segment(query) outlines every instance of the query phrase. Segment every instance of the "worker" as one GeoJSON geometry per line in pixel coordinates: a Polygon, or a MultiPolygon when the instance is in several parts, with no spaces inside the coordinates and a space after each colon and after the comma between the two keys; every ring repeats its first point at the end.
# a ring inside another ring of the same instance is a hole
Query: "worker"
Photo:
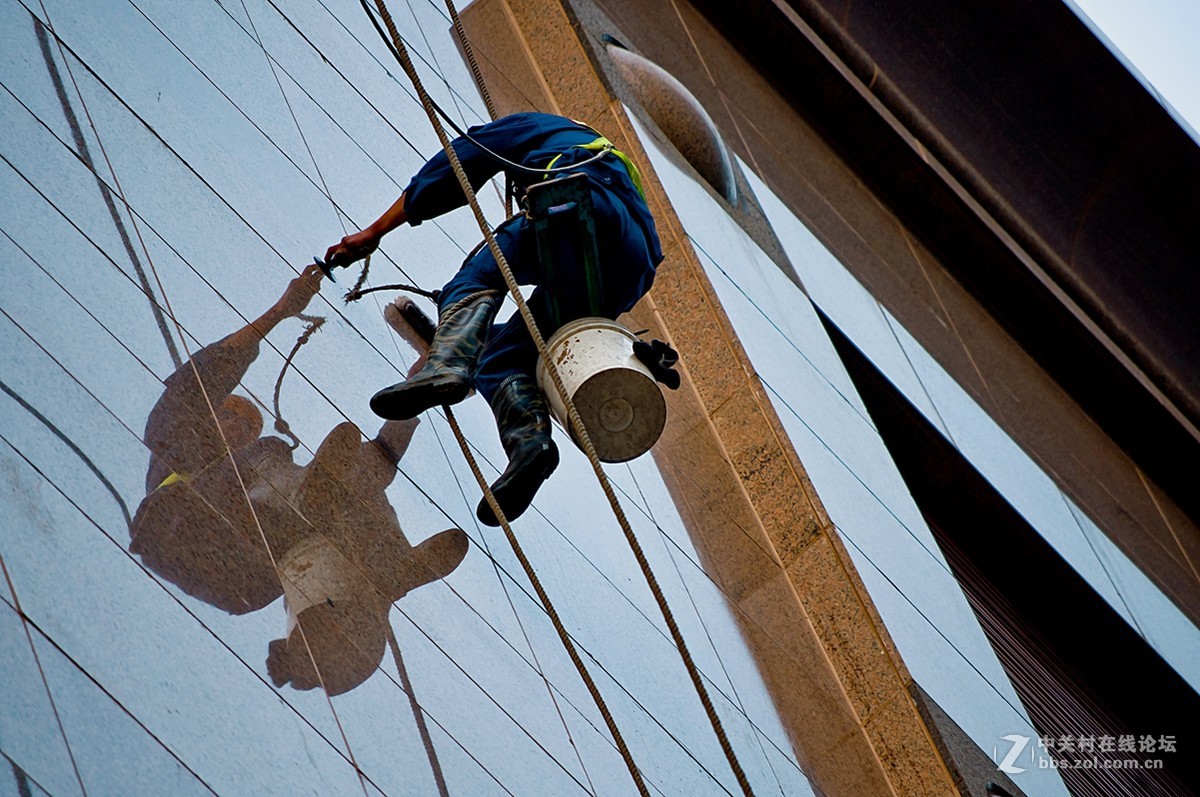
{"type": "MultiPolygon", "coordinates": [[[[440,292],[438,324],[425,368],[407,380],[380,391],[371,399],[371,409],[384,419],[408,419],[434,406],[458,403],[474,388],[491,404],[509,464],[491,489],[503,513],[510,520],[521,516],[560,459],[551,436],[549,410],[534,376],[538,353],[523,319],[517,313],[505,323],[493,324],[507,286],[488,246],[471,255],[440,292]]],[[[569,118],[539,113],[519,113],[471,129],[451,143],[474,189],[502,171],[512,182],[519,200],[529,186],[563,174],[584,173],[590,184],[602,282],[601,314],[612,319],[629,310],[649,289],[663,254],[635,165],[594,130],[569,118]]],[[[375,222],[327,249],[325,267],[348,265],[376,250],[383,236],[405,223],[414,226],[465,204],[465,195],[444,152],[438,153],[420,169],[395,203],[375,222]]],[[[562,323],[592,314],[580,291],[552,296],[539,263],[532,223],[520,213],[497,227],[494,235],[518,284],[538,286],[526,300],[544,338],[553,334],[551,303],[556,303],[562,323]]],[[[487,501],[481,501],[476,514],[485,525],[500,524],[487,501]]],[[[565,281],[581,281],[584,275],[568,273],[565,281]]]]}

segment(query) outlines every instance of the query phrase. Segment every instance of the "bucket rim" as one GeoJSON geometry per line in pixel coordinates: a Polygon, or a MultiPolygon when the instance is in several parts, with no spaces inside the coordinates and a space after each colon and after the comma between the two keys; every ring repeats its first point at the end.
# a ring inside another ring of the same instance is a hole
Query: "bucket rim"
{"type": "Polygon", "coordinates": [[[581,332],[593,330],[605,330],[619,333],[632,341],[638,340],[637,336],[625,326],[614,320],[597,316],[579,318],[566,323],[552,334],[546,341],[547,350],[551,349],[563,340],[581,332]]]}

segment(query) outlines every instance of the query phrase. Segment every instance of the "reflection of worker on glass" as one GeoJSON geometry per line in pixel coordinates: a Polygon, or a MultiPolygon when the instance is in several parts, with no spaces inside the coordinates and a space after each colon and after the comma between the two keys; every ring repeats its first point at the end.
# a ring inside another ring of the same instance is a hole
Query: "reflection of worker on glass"
{"type": "MultiPolygon", "coordinates": [[[[534,377],[538,353],[520,315],[493,327],[492,322],[505,291],[505,282],[488,247],[474,254],[442,290],[439,299],[439,322],[425,368],[405,382],[380,391],[371,401],[372,409],[383,418],[408,419],[433,406],[460,402],[474,385],[494,410],[509,464],[492,489],[504,514],[511,519],[521,515],[558,462],[558,452],[551,440],[548,409],[534,377]]],[[[472,129],[452,143],[473,187],[504,170],[519,193],[559,172],[581,173],[588,176],[603,282],[599,313],[612,319],[629,310],[649,289],[662,254],[652,218],[642,193],[639,174],[630,160],[588,126],[558,116],[530,113],[513,115],[472,129]]],[[[326,252],[326,265],[347,265],[373,251],[384,235],[407,222],[414,225],[465,204],[464,194],[444,153],[437,154],[417,174],[394,205],[370,226],[345,238],[326,252]]],[[[526,216],[520,214],[496,229],[496,239],[519,284],[538,285],[527,301],[543,335],[552,334],[552,301],[562,323],[593,314],[578,295],[550,295],[539,263],[534,233],[526,216]]],[[[499,525],[489,505],[482,501],[477,512],[482,523],[499,525]]]]}
{"type": "Polygon", "coordinates": [[[151,452],[146,496],[132,521],[130,548],[148,567],[193,596],[233,614],[249,613],[286,594],[289,616],[288,637],[271,642],[267,668],[274,682],[306,689],[322,685],[335,695],[364,682],[380,663],[385,648],[388,607],[407,592],[451,573],[466,555],[467,537],[457,529],[446,530],[414,547],[409,544],[384,493],[416,427],[416,421],[385,423],[374,440],[363,442],[354,424],[340,423],[326,436],[307,465],[296,465],[291,447],[280,437],[263,435],[263,415],[251,400],[232,393],[259,353],[262,338],[285,319],[300,314],[319,288],[321,275],[314,265],[292,281],[279,301],[253,323],[197,352],[166,380],[166,390],[150,413],[144,438],[151,452]]]}

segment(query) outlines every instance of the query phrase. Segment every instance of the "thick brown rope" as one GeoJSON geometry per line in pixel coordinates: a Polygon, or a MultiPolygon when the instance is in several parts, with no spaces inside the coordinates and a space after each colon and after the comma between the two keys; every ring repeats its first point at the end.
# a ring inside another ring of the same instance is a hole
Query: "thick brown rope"
{"type": "Polygon", "coordinates": [[[481,71],[453,0],[445,0],[445,4],[451,18],[454,29],[464,53],[477,88],[485,104],[488,114],[492,120],[497,120],[497,112],[491,98],[481,71]]]}
{"type": "MultiPolygon", "coordinates": [[[[467,61],[475,83],[491,120],[496,120],[498,115],[472,47],[456,8],[454,0],[445,0],[445,4],[451,18],[454,30],[467,61]]],[[[507,178],[504,200],[507,218],[512,218],[515,212],[513,185],[511,178],[507,178]]]]}
{"type": "MultiPolygon", "coordinates": [[[[438,120],[436,110],[413,65],[384,0],[376,0],[376,5],[393,41],[402,66],[415,89],[491,251],[539,352],[546,363],[549,375],[566,408],[576,437],[588,458],[661,612],[723,751],[744,795],[752,797],[753,791],[734,751],[672,612],[602,466],[585,427],[563,383],[553,359],[546,356],[545,342],[507,262],[488,224],[469,181],[444,129],[438,120]]],[[[498,507],[480,473],[478,478],[484,488],[485,496],[495,512],[498,507]]],[[[516,539],[506,527],[511,543],[516,539]]],[[[637,768],[629,761],[632,773],[637,768]]]]}
{"type": "Polygon", "coordinates": [[[475,458],[451,408],[446,405],[445,410],[447,418],[467,462],[488,503],[499,522],[513,551],[527,576],[561,640],[562,644],[598,708],[641,796],[650,797],[641,773],[598,687],[588,671],[549,596],[511,528],[475,458]]]}
{"type": "MultiPolygon", "coordinates": [[[[649,797],[648,788],[628,746],[598,686],[588,671],[559,615],[507,520],[477,462],[452,410],[447,406],[445,410],[447,418],[468,464],[488,503],[503,529],[507,539],[557,633],[563,646],[595,703],[632,778],[641,797],[649,797]]],[[[515,288],[507,264],[481,211],[443,128],[438,124],[432,103],[417,75],[384,1],[375,0],[380,14],[394,42],[403,67],[414,85],[444,149],[449,152],[458,177],[466,187],[470,201],[494,255],[499,253],[504,270],[509,279],[511,289],[515,288]]],[[[539,340],[540,347],[544,351],[544,343],[539,340]]]]}

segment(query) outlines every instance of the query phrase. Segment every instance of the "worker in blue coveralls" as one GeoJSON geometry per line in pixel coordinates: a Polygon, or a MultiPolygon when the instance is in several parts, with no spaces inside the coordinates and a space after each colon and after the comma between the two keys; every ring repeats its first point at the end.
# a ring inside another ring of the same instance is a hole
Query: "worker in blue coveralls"
{"type": "MultiPolygon", "coordinates": [[[[551,436],[548,407],[534,376],[538,353],[522,318],[517,313],[505,324],[492,324],[506,291],[505,281],[489,248],[485,246],[467,260],[440,292],[438,324],[425,367],[406,381],[381,390],[371,400],[371,410],[385,419],[408,420],[433,406],[461,402],[474,386],[492,406],[509,463],[491,489],[506,517],[513,520],[527,509],[538,489],[558,465],[559,455],[551,436]]],[[[503,170],[513,183],[519,199],[530,185],[566,173],[584,173],[589,179],[603,288],[601,314],[613,319],[630,309],[649,289],[663,254],[635,165],[592,128],[570,119],[541,113],[519,113],[471,129],[451,143],[474,189],[503,170]]],[[[384,235],[407,222],[413,226],[466,204],[465,196],[444,152],[440,152],[421,168],[397,200],[378,220],[327,249],[326,266],[348,265],[374,251],[384,235]]],[[[572,296],[548,296],[531,222],[522,213],[501,224],[494,233],[519,285],[537,285],[527,302],[544,337],[553,334],[551,301],[557,302],[562,323],[591,314],[579,290],[572,296]]],[[[485,525],[500,524],[486,501],[481,501],[476,514],[485,525]]]]}

